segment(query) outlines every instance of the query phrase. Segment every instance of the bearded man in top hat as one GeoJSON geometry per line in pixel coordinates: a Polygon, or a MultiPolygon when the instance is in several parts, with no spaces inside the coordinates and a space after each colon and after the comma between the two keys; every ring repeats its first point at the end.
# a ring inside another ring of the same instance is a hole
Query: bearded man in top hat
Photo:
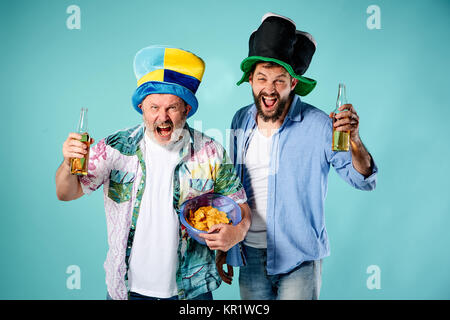
{"type": "Polygon", "coordinates": [[[221,284],[221,278],[228,281],[222,269],[217,270],[214,250],[218,250],[217,260],[219,265],[225,263],[226,256],[224,252],[243,240],[250,223],[250,214],[244,190],[223,147],[212,139],[189,127],[186,120],[196,112],[198,104],[195,94],[204,74],[204,61],[191,52],[176,48],[161,46],[151,46],[138,51],[134,61],[134,69],[139,85],[132,96],[133,108],[143,116],[143,123],[131,128],[119,131],[101,140],[88,152],[79,134],[71,133],[63,145],[63,162],[56,172],[56,188],[58,199],[67,201],[73,200],[96,190],[103,185],[109,249],[105,263],[106,281],[109,299],[153,300],[158,299],[212,299],[211,292],[221,284]],[[219,193],[236,201],[241,208],[242,220],[237,226],[219,225],[215,229],[216,233],[209,235],[206,247],[188,236],[184,227],[179,224],[180,205],[185,201],[209,192],[219,193]],[[76,177],[70,174],[70,158],[82,158],[89,154],[89,168],[87,176],[76,177]]]}
{"type": "Polygon", "coordinates": [[[344,180],[359,190],[371,190],[375,188],[377,167],[358,135],[359,118],[352,104],[342,105],[341,110],[346,110],[336,115],[335,129],[339,131],[350,130],[351,152],[335,152],[331,150],[333,122],[330,115],[302,101],[301,96],[306,96],[316,86],[316,81],[303,76],[309,65],[316,48],[316,42],[309,33],[298,31],[294,22],[285,17],[269,13],[263,17],[261,25],[251,36],[249,42],[249,55],[240,65],[244,74],[238,85],[245,81],[250,83],[255,103],[238,110],[232,121],[231,156],[246,191],[252,214],[252,222],[244,242],[247,265],[240,268],[239,278],[241,299],[318,299],[321,285],[322,259],[329,255],[329,246],[324,217],[324,202],[327,190],[327,178],[331,164],[344,180]]]}

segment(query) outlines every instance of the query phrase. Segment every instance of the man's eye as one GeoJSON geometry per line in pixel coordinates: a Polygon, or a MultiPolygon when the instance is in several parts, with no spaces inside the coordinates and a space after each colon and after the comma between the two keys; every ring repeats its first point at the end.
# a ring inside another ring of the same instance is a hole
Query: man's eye
{"type": "Polygon", "coordinates": [[[265,78],[258,78],[258,81],[265,81],[265,78]]]}

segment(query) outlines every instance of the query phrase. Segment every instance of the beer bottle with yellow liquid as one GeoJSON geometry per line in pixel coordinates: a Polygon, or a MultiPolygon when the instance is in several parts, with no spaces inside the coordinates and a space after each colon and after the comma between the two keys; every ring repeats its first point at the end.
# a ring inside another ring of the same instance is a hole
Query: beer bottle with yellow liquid
{"type": "Polygon", "coordinates": [[[78,125],[77,131],[82,137],[80,141],[84,143],[87,147],[87,154],[82,158],[70,158],[71,170],[71,174],[76,175],[87,175],[88,171],[89,147],[90,149],[90,137],[88,133],[88,125],[87,116],[88,108],[82,108],[78,125]]]}
{"type": "MultiPolygon", "coordinates": [[[[350,131],[336,131],[333,126],[332,141],[332,151],[349,151],[349,147],[350,145],[349,141],[350,135],[350,131]]],[[[338,110],[341,105],[347,104],[346,93],[346,89],[344,84],[340,82],[339,86],[338,95],[336,104],[336,108],[333,111],[335,115],[346,110],[338,110]]],[[[333,117],[333,125],[337,119],[333,117]]]]}

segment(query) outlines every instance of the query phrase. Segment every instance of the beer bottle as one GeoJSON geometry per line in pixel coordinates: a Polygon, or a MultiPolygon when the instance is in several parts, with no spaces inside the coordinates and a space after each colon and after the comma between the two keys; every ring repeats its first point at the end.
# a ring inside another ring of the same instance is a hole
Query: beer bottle
{"type": "Polygon", "coordinates": [[[88,171],[89,147],[90,149],[90,137],[88,133],[88,127],[87,116],[88,108],[82,108],[81,110],[80,117],[77,129],[77,133],[83,136],[80,141],[84,143],[87,147],[87,154],[82,158],[71,158],[70,162],[71,164],[71,174],[78,175],[87,175],[88,171]]]}
{"type": "MultiPolygon", "coordinates": [[[[332,151],[349,151],[349,147],[350,143],[349,144],[350,131],[336,131],[333,126],[332,141],[332,151]]],[[[346,94],[346,89],[344,84],[340,82],[339,86],[338,95],[336,104],[336,108],[333,111],[335,115],[342,111],[338,110],[339,107],[347,103],[346,94]]],[[[333,117],[333,125],[337,119],[333,117]]]]}

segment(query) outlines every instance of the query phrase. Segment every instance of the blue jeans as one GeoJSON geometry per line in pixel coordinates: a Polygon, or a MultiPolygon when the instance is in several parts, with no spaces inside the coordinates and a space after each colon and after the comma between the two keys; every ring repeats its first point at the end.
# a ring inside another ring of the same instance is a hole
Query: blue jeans
{"type": "Polygon", "coordinates": [[[291,271],[285,274],[272,275],[268,275],[266,271],[267,259],[267,250],[245,246],[247,265],[240,268],[239,279],[241,299],[246,300],[315,300],[319,299],[321,283],[322,260],[310,261],[306,261],[291,271]]]}
{"type": "MultiPolygon", "coordinates": [[[[178,300],[178,296],[175,296],[167,298],[161,298],[151,297],[139,294],[134,292],[130,292],[129,296],[129,300],[178,300]]],[[[192,300],[213,300],[212,292],[206,292],[208,293],[201,294],[193,298],[192,300]]],[[[109,294],[108,292],[107,295],[107,300],[113,300],[109,294]]]]}

